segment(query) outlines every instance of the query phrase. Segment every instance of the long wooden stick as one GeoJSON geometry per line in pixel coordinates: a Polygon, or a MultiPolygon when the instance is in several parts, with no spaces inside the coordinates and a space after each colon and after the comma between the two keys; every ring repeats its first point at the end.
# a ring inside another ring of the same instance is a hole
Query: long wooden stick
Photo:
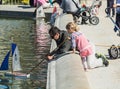
{"type": "Polygon", "coordinates": [[[37,65],[30,70],[27,74],[29,74],[36,68],[45,60],[43,58],[37,65]]]}
{"type": "MultiPolygon", "coordinates": [[[[42,59],[39,63],[28,72],[27,75],[31,75],[29,74],[42,63],[45,59],[42,59]]],[[[51,53],[52,53],[58,49],[67,39],[68,41],[68,37],[66,38],[65,38],[63,42],[59,45],[57,45],[59,46],[55,48],[51,53]]]]}

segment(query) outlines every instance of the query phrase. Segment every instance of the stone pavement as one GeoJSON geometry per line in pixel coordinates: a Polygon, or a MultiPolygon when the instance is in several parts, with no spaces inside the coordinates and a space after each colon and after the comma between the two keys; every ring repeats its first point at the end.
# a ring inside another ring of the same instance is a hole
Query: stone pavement
{"type": "MultiPolygon", "coordinates": [[[[109,49],[111,45],[115,44],[117,46],[119,43],[120,45],[120,36],[119,38],[113,30],[114,26],[114,25],[110,19],[108,18],[106,18],[105,7],[106,9],[106,0],[101,0],[103,1],[102,6],[99,10],[99,16],[98,14],[100,21],[101,22],[97,25],[89,25],[91,24],[85,25],[78,25],[80,26],[80,30],[86,35],[89,40],[95,43],[96,47],[96,52],[101,53],[107,55],[108,55],[108,49],[109,49]]],[[[120,58],[113,60],[112,59],[110,60],[109,58],[109,63],[110,63],[108,67],[101,67],[94,69],[88,70],[86,73],[86,75],[88,79],[88,81],[90,85],[91,89],[120,89],[120,58]]]]}
{"type": "MultiPolygon", "coordinates": [[[[102,0],[103,2],[102,1],[102,6],[99,10],[99,16],[98,14],[100,21],[101,22],[97,25],[93,25],[89,24],[85,25],[78,25],[80,26],[80,30],[86,35],[89,40],[93,42],[96,46],[96,52],[101,53],[107,55],[108,55],[108,49],[109,49],[111,45],[115,44],[117,46],[119,43],[120,45],[120,36],[119,38],[113,30],[114,26],[114,25],[110,19],[108,18],[106,18],[105,7],[106,9],[106,0],[102,0]]],[[[120,89],[120,58],[119,58],[115,60],[110,59],[109,62],[109,66],[107,67],[101,67],[89,70],[86,72],[85,72],[89,83],[91,88],[92,89],[120,89]]],[[[87,2],[90,4],[91,6],[91,2],[87,2]]]]}
{"type": "Polygon", "coordinates": [[[33,18],[33,14],[35,10],[35,7],[31,7],[30,5],[0,5],[0,17],[6,17],[19,18],[29,18],[29,19],[33,18]]]}
{"type": "Polygon", "coordinates": [[[34,12],[35,8],[36,7],[32,7],[29,5],[0,5],[0,11],[14,11],[18,12],[16,11],[23,12],[34,12]]]}

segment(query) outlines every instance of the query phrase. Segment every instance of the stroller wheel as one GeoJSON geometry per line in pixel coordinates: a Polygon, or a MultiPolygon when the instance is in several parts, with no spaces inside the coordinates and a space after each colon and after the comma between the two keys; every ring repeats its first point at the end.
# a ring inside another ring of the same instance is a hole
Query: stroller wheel
{"type": "Polygon", "coordinates": [[[119,54],[118,51],[117,47],[114,45],[112,45],[109,50],[109,53],[110,57],[114,58],[112,59],[117,59],[119,54]]]}
{"type": "Polygon", "coordinates": [[[99,18],[95,16],[91,16],[93,17],[90,17],[89,22],[93,25],[97,25],[99,22],[99,18]]]}

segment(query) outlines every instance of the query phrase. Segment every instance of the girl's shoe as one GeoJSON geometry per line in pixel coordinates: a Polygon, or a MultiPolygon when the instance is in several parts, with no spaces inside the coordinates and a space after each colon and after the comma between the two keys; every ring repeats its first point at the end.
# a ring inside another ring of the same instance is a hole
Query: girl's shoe
{"type": "Polygon", "coordinates": [[[105,66],[106,68],[109,64],[109,62],[105,56],[101,54],[96,53],[96,55],[95,53],[96,58],[102,58],[103,62],[103,63],[105,66]]]}

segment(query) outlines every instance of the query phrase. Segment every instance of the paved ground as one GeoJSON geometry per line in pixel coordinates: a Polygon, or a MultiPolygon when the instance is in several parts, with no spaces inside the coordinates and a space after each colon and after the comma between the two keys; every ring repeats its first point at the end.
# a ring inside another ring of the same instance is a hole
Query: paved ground
{"type": "Polygon", "coordinates": [[[10,17],[15,18],[26,18],[33,19],[34,18],[34,14],[33,14],[35,10],[35,7],[31,7],[30,5],[0,5],[0,17],[7,17],[8,19],[8,17],[12,18],[10,17]]]}
{"type": "MultiPolygon", "coordinates": [[[[95,43],[96,47],[96,52],[101,53],[107,55],[108,55],[108,49],[109,49],[111,45],[115,44],[117,46],[119,43],[120,45],[120,36],[119,38],[113,30],[114,26],[114,25],[110,19],[108,18],[106,18],[105,7],[106,9],[106,0],[103,0],[102,6],[99,10],[99,16],[98,14],[100,21],[101,22],[97,25],[93,25],[89,24],[85,25],[79,25],[82,32],[86,35],[88,39],[94,43],[95,43]]],[[[88,81],[90,85],[91,89],[120,89],[120,58],[119,58],[115,60],[113,59],[109,59],[109,63],[110,63],[108,67],[101,67],[87,71],[86,74],[88,81]]],[[[90,4],[91,4],[91,2],[87,2],[90,4]]]]}
{"type": "MultiPolygon", "coordinates": [[[[103,3],[103,4],[99,11],[100,11],[99,14],[100,22],[99,24],[94,26],[89,24],[90,25],[80,25],[80,28],[83,33],[88,37],[88,39],[95,43],[96,47],[96,51],[103,54],[108,55],[108,48],[111,48],[108,46],[111,46],[113,44],[117,45],[120,44],[120,36],[119,38],[113,30],[114,26],[110,19],[108,18],[106,18],[105,10],[106,6],[106,1],[104,0],[103,3]],[[107,46],[109,47],[106,47],[107,46]]],[[[86,72],[86,75],[90,84],[91,88],[92,89],[120,89],[120,58],[119,58],[115,60],[109,60],[110,64],[108,67],[102,67],[90,70],[86,72]]]]}
{"type": "Polygon", "coordinates": [[[30,5],[0,5],[0,11],[13,11],[26,12],[34,12],[35,8],[33,7],[28,6],[30,5]]]}

